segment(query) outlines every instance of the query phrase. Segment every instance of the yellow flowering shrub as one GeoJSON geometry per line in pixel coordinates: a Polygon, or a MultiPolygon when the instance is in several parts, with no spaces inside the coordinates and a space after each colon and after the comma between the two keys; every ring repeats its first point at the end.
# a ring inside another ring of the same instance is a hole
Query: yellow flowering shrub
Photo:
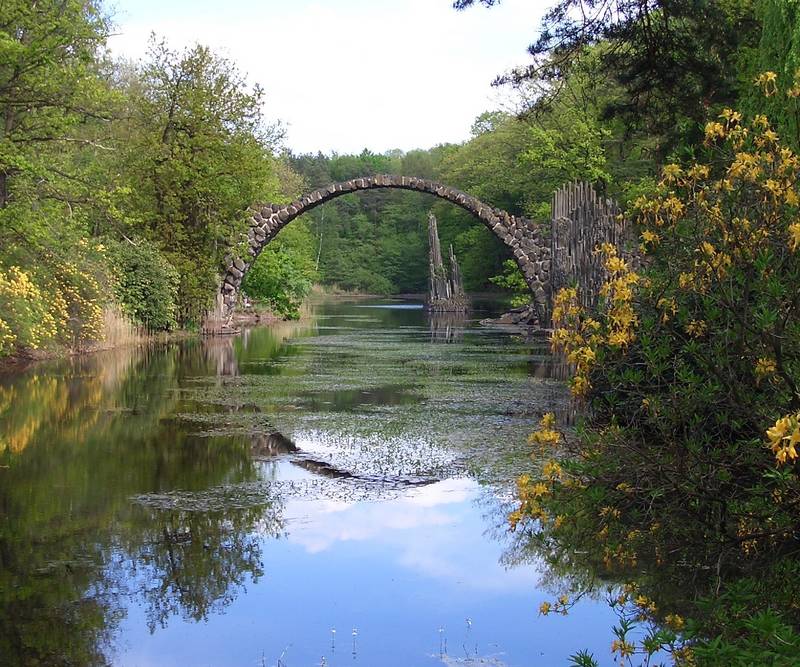
{"type": "MultiPolygon", "coordinates": [[[[655,438],[677,458],[669,463],[682,467],[695,459],[705,465],[728,455],[740,460],[742,447],[749,447],[754,473],[768,464],[753,440],[765,441],[778,465],[795,464],[800,436],[800,306],[797,297],[800,280],[800,158],[782,142],[766,117],[758,114],[748,123],[739,112],[726,108],[705,127],[706,160],[687,165],[666,164],[656,191],[635,201],[630,212],[636,226],[646,275],[633,271],[618,249],[606,243],[599,248],[607,276],[600,290],[600,305],[596,312],[583,312],[576,288],[563,289],[554,297],[552,350],[564,354],[574,371],[571,383],[572,393],[589,401],[594,426],[614,422],[628,437],[655,438]]],[[[542,445],[556,443],[551,425],[536,432],[531,440],[542,445]]],[[[767,72],[756,81],[765,92],[774,94],[775,77],[767,72]]]]}
{"type": "MultiPolygon", "coordinates": [[[[673,255],[673,262],[683,270],[667,272],[666,279],[677,280],[677,297],[683,306],[683,330],[688,337],[702,341],[710,335],[709,326],[717,326],[718,334],[734,340],[740,351],[740,359],[751,366],[750,375],[762,394],[772,393],[772,405],[786,404],[800,407],[798,391],[796,287],[798,278],[800,235],[798,179],[800,159],[791,149],[783,145],[766,115],[756,115],[748,125],[738,112],[727,109],[705,127],[706,147],[726,158],[712,174],[712,165],[696,165],[688,171],[675,165],[666,166],[659,196],[635,202],[643,240],[653,234],[674,239],[673,250],[681,243],[688,250],[695,241],[694,260],[684,269],[673,255]],[[671,203],[678,191],[683,192],[687,215],[671,203]],[[715,318],[702,317],[710,311],[715,318]]],[[[794,417],[786,415],[773,422],[766,439],[779,464],[794,462],[792,436],[775,437],[794,417]]],[[[778,93],[775,72],[764,72],[755,81],[767,97],[778,93]]],[[[669,301],[662,297],[662,322],[679,312],[674,295],[669,301]]],[[[766,402],[752,413],[769,410],[766,402]]],[[[658,289],[670,290],[663,279],[658,289]]],[[[645,242],[643,251],[653,250],[645,242]]]]}
{"type": "Polygon", "coordinates": [[[607,242],[596,250],[603,255],[607,278],[599,290],[603,305],[598,314],[586,314],[581,306],[576,287],[564,288],[555,295],[552,319],[554,328],[551,337],[551,346],[554,353],[562,353],[574,369],[571,385],[572,394],[578,397],[585,396],[591,387],[590,374],[593,366],[597,360],[598,349],[603,346],[622,350],[635,339],[635,330],[638,320],[633,304],[634,290],[640,278],[620,256],[617,248],[607,242]]]}
{"type": "Polygon", "coordinates": [[[104,328],[103,306],[108,302],[108,296],[103,294],[97,277],[92,272],[73,262],[64,262],[59,265],[55,274],[54,287],[56,306],[61,315],[60,332],[62,340],[75,346],[85,341],[103,340],[104,328]]]}
{"type": "MultiPolygon", "coordinates": [[[[756,632],[743,620],[775,605],[786,613],[786,626],[799,627],[800,614],[794,601],[800,592],[793,582],[800,571],[795,555],[800,525],[796,509],[800,501],[800,157],[784,143],[768,117],[725,109],[705,126],[704,145],[695,151],[693,163],[666,165],[656,188],[634,201],[627,212],[641,256],[635,271],[617,247],[599,247],[606,273],[596,311],[587,313],[575,288],[562,289],[554,298],[552,347],[570,362],[574,371],[571,388],[585,408],[576,435],[567,439],[549,419],[532,435],[539,471],[520,480],[519,505],[511,521],[517,535],[525,535],[555,572],[574,570],[578,561],[590,578],[620,579],[634,574],[647,577],[650,588],[627,596],[624,605],[630,623],[654,623],[656,636],[673,637],[688,630],[681,607],[670,607],[665,591],[691,568],[699,594],[723,595],[728,581],[747,582],[740,602],[743,615],[731,620],[723,603],[719,612],[693,609],[708,631],[756,632]],[[544,474],[545,464],[558,466],[558,476],[544,474]]],[[[631,650],[648,657],[655,648],[619,635],[612,648],[618,660],[630,661],[631,650]]],[[[674,664],[692,664],[703,646],[682,644],[679,639],[670,645],[674,664]]],[[[767,72],[756,83],[770,97],[778,94],[776,79],[767,72]]],[[[764,636],[779,632],[764,625],[764,636]]]]}
{"type": "Polygon", "coordinates": [[[16,347],[25,347],[36,350],[54,339],[59,331],[58,310],[47,293],[39,288],[31,279],[30,274],[15,265],[5,270],[0,270],[0,303],[4,305],[0,312],[0,355],[9,354],[16,347]]]}
{"type": "Polygon", "coordinates": [[[800,442],[800,413],[792,415],[787,415],[777,420],[774,425],[766,433],[771,449],[774,453],[777,460],[781,464],[789,462],[793,462],[799,457],[796,448],[800,442]]]}
{"type": "Polygon", "coordinates": [[[48,271],[40,270],[37,274],[14,265],[6,269],[0,268],[0,313],[0,357],[21,349],[38,350],[54,342],[75,346],[84,341],[101,340],[104,328],[103,307],[107,300],[97,276],[73,262],[58,262],[48,271]]]}

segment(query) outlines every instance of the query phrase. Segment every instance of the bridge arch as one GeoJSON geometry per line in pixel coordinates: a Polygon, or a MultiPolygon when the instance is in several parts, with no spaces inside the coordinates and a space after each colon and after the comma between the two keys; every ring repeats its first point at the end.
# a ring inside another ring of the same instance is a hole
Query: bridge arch
{"type": "Polygon", "coordinates": [[[462,191],[431,180],[395,175],[375,175],[336,183],[314,191],[291,203],[266,205],[251,209],[248,233],[249,257],[229,258],[218,297],[218,305],[223,321],[229,322],[232,317],[243,278],[264,247],[272,240],[283,227],[302,214],[328,201],[348,193],[379,188],[392,188],[423,192],[451,202],[473,214],[509,248],[532,292],[541,323],[546,322],[549,314],[551,245],[534,222],[526,218],[512,215],[500,209],[493,207],[462,191]]]}

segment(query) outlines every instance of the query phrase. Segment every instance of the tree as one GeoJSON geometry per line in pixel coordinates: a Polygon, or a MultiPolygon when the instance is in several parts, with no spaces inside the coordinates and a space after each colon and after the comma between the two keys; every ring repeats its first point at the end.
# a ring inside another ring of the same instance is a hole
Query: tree
{"type": "Polygon", "coordinates": [[[758,112],[765,113],[774,124],[781,138],[795,150],[800,149],[800,105],[797,100],[800,95],[800,4],[795,0],[765,0],[760,8],[763,27],[760,41],[751,67],[745,71],[745,77],[751,81],[760,73],[770,71],[776,73],[775,90],[791,92],[789,98],[784,94],[773,94],[765,98],[753,86],[745,97],[745,109],[753,113],[758,112]]]}
{"type": "MultiPolygon", "coordinates": [[[[27,280],[34,290],[47,295],[42,310],[29,322],[24,316],[8,323],[15,345],[41,346],[56,338],[66,343],[101,336],[104,270],[100,256],[85,241],[95,211],[104,206],[105,187],[92,179],[86,165],[110,147],[102,143],[113,99],[103,75],[100,54],[108,32],[108,22],[95,0],[11,0],[3,3],[0,22],[0,271],[4,268],[27,280]],[[46,335],[30,338],[22,332],[47,320],[46,335]]],[[[14,290],[14,280],[0,277],[0,291],[14,290]]]]}
{"type": "MultiPolygon", "coordinates": [[[[94,118],[107,119],[98,72],[97,55],[108,34],[108,23],[97,2],[78,0],[46,0],[35,2],[27,0],[4,1],[0,24],[0,165],[0,209],[24,205],[34,194],[64,201],[60,185],[73,176],[52,165],[52,157],[72,145],[87,145],[92,143],[79,133],[94,118]],[[40,179],[36,187],[29,182],[32,178],[40,179]]],[[[4,221],[13,216],[4,214],[4,221]]]]}
{"type": "MultiPolygon", "coordinates": [[[[605,116],[622,118],[629,128],[641,129],[663,136],[662,147],[664,153],[681,141],[700,139],[695,129],[705,118],[708,109],[734,103],[739,93],[737,66],[744,50],[755,46],[760,32],[756,12],[757,3],[752,0],[560,0],[544,15],[538,38],[527,48],[534,62],[497,78],[496,84],[519,84],[533,80],[546,82],[548,91],[535,102],[538,108],[545,107],[558,93],[574,62],[581,59],[589,46],[607,44],[602,56],[603,64],[625,91],[625,96],[605,106],[605,116]]],[[[475,0],[456,0],[454,7],[463,9],[475,4],[475,0]]],[[[479,0],[486,7],[494,6],[498,0],[479,0]]]]}
{"type": "Polygon", "coordinates": [[[314,240],[304,221],[299,220],[286,227],[261,253],[244,278],[243,290],[252,299],[266,303],[273,312],[285,318],[296,319],[300,317],[300,306],[309,293],[316,277],[313,255],[314,240]]]}
{"type": "Polygon", "coordinates": [[[223,256],[243,238],[245,211],[253,203],[275,200],[280,190],[272,151],[279,137],[278,129],[264,124],[262,113],[263,92],[259,86],[249,87],[234,65],[200,45],[179,54],[153,38],[148,61],[140,67],[136,81],[125,90],[130,97],[130,140],[123,159],[131,192],[126,203],[142,233],[156,243],[180,275],[178,295],[178,321],[183,325],[200,322],[215,292],[223,256]]]}

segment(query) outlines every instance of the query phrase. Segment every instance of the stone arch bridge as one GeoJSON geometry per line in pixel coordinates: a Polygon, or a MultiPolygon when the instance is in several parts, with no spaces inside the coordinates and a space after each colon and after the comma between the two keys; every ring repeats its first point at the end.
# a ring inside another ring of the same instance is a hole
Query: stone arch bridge
{"type": "Polygon", "coordinates": [[[543,237],[541,228],[529,219],[512,215],[482,202],[476,198],[457,189],[429,180],[412,177],[392,175],[376,175],[332,184],[322,189],[316,190],[289,204],[281,205],[274,204],[252,209],[249,221],[249,258],[234,258],[228,262],[218,296],[218,314],[226,324],[232,317],[240,287],[245,274],[263,249],[283,227],[302,214],[328,201],[348,193],[378,188],[392,188],[423,192],[448,201],[470,212],[495,234],[510,250],[533,294],[540,323],[546,323],[549,319],[551,252],[549,239],[543,237]]]}

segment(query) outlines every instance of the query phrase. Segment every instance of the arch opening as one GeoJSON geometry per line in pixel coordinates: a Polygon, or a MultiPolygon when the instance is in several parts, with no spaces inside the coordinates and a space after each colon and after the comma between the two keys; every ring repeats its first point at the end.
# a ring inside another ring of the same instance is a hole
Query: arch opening
{"type": "Polygon", "coordinates": [[[426,193],[440,198],[462,208],[472,214],[509,248],[531,291],[540,323],[549,323],[550,276],[550,245],[534,222],[521,216],[514,216],[498,208],[493,207],[462,191],[431,180],[395,175],[377,175],[335,183],[314,191],[289,204],[272,204],[253,208],[249,219],[248,240],[248,257],[229,258],[217,299],[217,317],[227,326],[231,321],[243,278],[261,252],[282,229],[300,215],[340,196],[354,192],[379,188],[395,188],[426,193]]]}

